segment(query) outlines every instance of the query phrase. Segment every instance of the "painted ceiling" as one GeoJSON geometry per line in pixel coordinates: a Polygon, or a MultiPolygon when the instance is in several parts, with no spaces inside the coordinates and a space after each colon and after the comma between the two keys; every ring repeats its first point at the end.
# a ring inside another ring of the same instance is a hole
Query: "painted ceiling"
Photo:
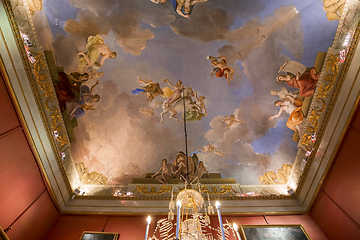
{"type": "MultiPolygon", "coordinates": [[[[318,52],[327,52],[335,37],[338,21],[329,21],[323,8],[323,1],[293,1],[289,0],[265,1],[211,0],[195,3],[187,16],[184,9],[176,10],[176,4],[169,0],[164,4],[143,0],[102,1],[88,0],[47,0],[43,2],[43,8],[32,17],[38,40],[43,49],[53,51],[57,67],[63,67],[65,74],[88,72],[92,77],[76,91],[81,91],[86,86],[90,88],[99,81],[91,93],[100,95],[100,101],[89,104],[94,109],[84,110],[84,116],[76,116],[70,103],[79,102],[80,94],[69,100],[63,111],[76,117],[77,126],[73,128],[75,141],[71,142],[71,157],[75,163],[83,162],[89,171],[96,171],[107,177],[107,184],[128,184],[135,178],[144,178],[147,173],[157,172],[161,166],[161,159],[167,159],[169,163],[173,163],[179,151],[185,151],[183,111],[180,107],[176,115],[179,121],[170,117],[171,113],[165,113],[161,123],[161,114],[166,105],[183,104],[169,101],[178,93],[166,91],[176,89],[163,79],[167,79],[173,86],[180,80],[184,88],[189,88],[198,96],[191,96],[193,108],[186,113],[196,115],[186,123],[189,155],[196,153],[210,173],[221,173],[222,178],[234,178],[237,183],[247,185],[260,184],[259,177],[270,170],[276,172],[285,164],[293,164],[298,150],[298,142],[293,141],[294,131],[285,125],[290,115],[284,111],[278,118],[268,119],[278,113],[280,108],[273,105],[280,98],[270,94],[271,90],[280,91],[284,86],[290,93],[299,90],[276,80],[280,66],[287,61],[296,61],[307,67],[313,67],[318,52]],[[101,67],[97,66],[103,56],[95,57],[98,62],[91,67],[79,68],[79,61],[95,49],[93,40],[117,54],[115,58],[107,58],[101,67]],[[216,69],[209,57],[224,57],[224,69],[216,69]],[[148,99],[146,86],[155,87],[163,92],[153,94],[154,99],[148,99]],[[224,76],[218,75],[225,69],[224,76]],[[228,80],[226,74],[232,75],[228,80]]],[[[81,85],[75,83],[73,90],[81,85]]]]}

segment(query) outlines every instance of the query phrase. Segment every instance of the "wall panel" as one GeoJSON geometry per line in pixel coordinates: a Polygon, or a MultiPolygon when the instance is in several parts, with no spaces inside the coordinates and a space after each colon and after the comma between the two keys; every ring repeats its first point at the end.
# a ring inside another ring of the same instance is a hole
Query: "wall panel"
{"type": "MultiPolygon", "coordinates": [[[[54,240],[78,240],[83,232],[84,231],[94,231],[101,232],[105,228],[107,220],[110,217],[106,216],[100,216],[92,215],[86,216],[65,215],[61,215],[51,227],[44,237],[43,239],[54,240]]],[[[125,239],[127,238],[122,238],[125,239]]]]}
{"type": "Polygon", "coordinates": [[[3,76],[0,72],[0,105],[1,103],[0,112],[0,136],[4,133],[16,127],[19,127],[20,125],[16,112],[14,108],[10,97],[4,82],[3,76]]]}
{"type": "Polygon", "coordinates": [[[360,188],[357,186],[360,181],[360,148],[359,150],[360,142],[360,133],[350,128],[348,131],[332,168],[323,184],[322,188],[330,198],[334,201],[356,222],[360,225],[360,205],[359,201],[360,197],[360,188]]]}
{"type": "MultiPolygon", "coordinates": [[[[116,232],[120,233],[120,240],[133,240],[144,239],[145,235],[146,227],[146,220],[147,216],[131,216],[127,217],[110,217],[108,222],[104,230],[106,232],[116,232]]],[[[152,220],[149,229],[149,238],[153,233],[155,228],[155,224],[157,220],[157,216],[152,216],[152,220]]],[[[165,216],[161,216],[159,219],[164,217],[165,216]]]]}
{"type": "Polygon", "coordinates": [[[0,139],[0,183],[0,197],[1,201],[0,208],[0,225],[5,229],[45,190],[45,186],[34,157],[29,146],[22,130],[18,129],[17,131],[11,133],[0,139]]]}
{"type": "Polygon", "coordinates": [[[341,239],[352,240],[356,240],[360,239],[360,229],[358,225],[345,213],[341,209],[333,200],[324,193],[324,191],[320,191],[312,210],[311,215],[315,221],[328,237],[330,239],[336,239],[343,240],[341,239]]]}
{"type": "Polygon", "coordinates": [[[333,163],[327,175],[311,210],[310,214],[327,236],[331,239],[360,239],[360,188],[358,184],[360,180],[360,108],[358,106],[350,125],[345,134],[333,163]]]}
{"type": "Polygon", "coordinates": [[[59,215],[59,214],[50,197],[47,191],[44,191],[41,195],[19,218],[12,226],[12,230],[8,231],[8,235],[11,240],[36,239],[41,239],[59,215]]]}

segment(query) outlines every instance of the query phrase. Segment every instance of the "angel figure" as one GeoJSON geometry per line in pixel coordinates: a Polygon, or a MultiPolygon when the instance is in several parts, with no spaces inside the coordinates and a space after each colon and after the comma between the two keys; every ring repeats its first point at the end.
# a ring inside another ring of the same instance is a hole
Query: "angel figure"
{"type": "Polygon", "coordinates": [[[81,72],[82,72],[87,69],[86,68],[90,67],[94,69],[98,69],[103,66],[104,61],[108,58],[115,58],[117,54],[116,52],[112,52],[109,48],[104,42],[104,40],[98,35],[94,36],[91,36],[88,38],[86,46],[87,52],[86,54],[82,51],[77,54],[82,57],[79,58],[79,63],[78,67],[81,72]],[[103,56],[99,64],[98,59],[101,54],[103,56]]]}
{"type": "Polygon", "coordinates": [[[167,159],[163,159],[162,161],[162,165],[159,170],[159,171],[154,174],[151,176],[152,178],[156,177],[156,178],[159,182],[164,184],[168,182],[166,181],[171,178],[173,178],[174,174],[173,167],[174,167],[171,163],[167,163],[167,159]]]}
{"type": "Polygon", "coordinates": [[[159,83],[154,82],[150,79],[145,81],[146,80],[143,80],[138,77],[138,81],[140,85],[145,86],[141,88],[136,88],[136,89],[131,91],[132,94],[138,94],[142,92],[145,93],[148,97],[147,102],[152,102],[152,101],[155,97],[159,95],[163,95],[163,92],[161,88],[160,87],[159,83]]]}
{"type": "Polygon", "coordinates": [[[199,149],[199,151],[204,153],[205,154],[212,152],[217,155],[220,156],[224,156],[225,154],[219,151],[218,148],[214,147],[212,144],[212,142],[210,142],[210,144],[206,146],[203,146],[203,148],[199,149]]]}
{"type": "Polygon", "coordinates": [[[227,80],[230,85],[230,79],[233,80],[234,69],[228,66],[227,67],[227,62],[226,58],[222,56],[216,57],[209,56],[209,57],[207,58],[211,60],[211,64],[214,68],[211,73],[211,77],[212,76],[215,74],[216,77],[222,77],[224,76],[227,80]]]}
{"type": "Polygon", "coordinates": [[[295,61],[287,61],[281,66],[279,72],[283,71],[288,73],[286,74],[282,74],[277,76],[276,78],[278,82],[286,82],[287,85],[291,87],[298,88],[300,97],[309,97],[313,95],[316,86],[321,73],[317,73],[314,67],[308,69],[302,64],[295,61]]]}
{"type": "Polygon", "coordinates": [[[283,111],[285,111],[290,115],[286,124],[286,126],[294,131],[298,130],[300,133],[300,129],[299,126],[302,122],[304,117],[302,111],[302,106],[303,102],[304,101],[299,98],[294,98],[288,95],[285,97],[288,99],[284,100],[279,100],[274,103],[275,107],[280,107],[280,111],[276,115],[269,118],[269,120],[271,120],[280,116],[283,111]]]}
{"type": "MultiPolygon", "coordinates": [[[[184,86],[183,86],[181,81],[180,80],[175,84],[177,85],[173,85],[168,79],[164,78],[163,81],[164,82],[168,83],[168,85],[175,89],[171,91],[173,92],[172,93],[164,103],[164,105],[166,108],[172,105],[181,99],[181,97],[183,90],[184,86]]],[[[164,92],[164,89],[163,90],[164,92]]]]}
{"type": "MultiPolygon", "coordinates": [[[[68,77],[70,84],[71,82],[71,87],[78,92],[80,91],[80,86],[90,81],[90,75],[87,73],[86,72],[82,74],[78,72],[73,72],[68,75],[67,74],[67,79],[68,77]]],[[[59,75],[60,77],[60,72],[59,75]]]]}
{"type": "MultiPolygon", "coordinates": [[[[205,108],[205,97],[203,96],[198,97],[197,94],[198,93],[194,90],[193,90],[196,101],[197,100],[196,104],[199,108],[201,111],[198,115],[198,109],[190,110],[186,111],[185,114],[185,121],[192,121],[201,120],[202,117],[207,116],[207,112],[205,108]]],[[[181,122],[181,123],[182,124],[184,121],[181,122]]]]}
{"type": "Polygon", "coordinates": [[[99,84],[99,80],[90,88],[86,85],[81,85],[80,88],[80,97],[79,101],[70,101],[66,102],[67,111],[70,116],[71,119],[75,117],[75,118],[79,118],[85,114],[85,110],[95,110],[93,107],[92,103],[101,101],[100,100],[100,96],[98,94],[94,94],[92,93],[94,88],[99,84]]]}
{"type": "MultiPolygon", "coordinates": [[[[91,76],[87,73],[86,72],[82,74],[78,72],[73,72],[66,76],[70,79],[68,80],[70,80],[75,83],[84,83],[88,81],[90,77],[91,76]]],[[[75,85],[74,83],[73,85],[75,85]]]]}
{"type": "Polygon", "coordinates": [[[234,115],[229,115],[231,116],[226,115],[223,119],[222,117],[222,121],[226,123],[227,128],[230,128],[233,124],[237,123],[241,124],[242,123],[246,123],[246,121],[240,121],[237,119],[236,118],[234,115]]]}
{"type": "Polygon", "coordinates": [[[279,96],[280,100],[286,100],[286,96],[288,95],[293,97],[294,98],[298,97],[298,95],[299,91],[291,92],[290,92],[285,88],[284,87],[279,91],[275,90],[271,90],[270,93],[273,96],[279,96]]]}
{"type": "Polygon", "coordinates": [[[153,108],[146,108],[144,109],[140,108],[140,114],[146,118],[148,118],[154,116],[153,108]]]}
{"type": "Polygon", "coordinates": [[[193,6],[197,3],[203,2],[207,2],[207,0],[171,0],[171,1],[176,12],[181,16],[186,18],[190,18],[190,16],[193,6]]]}

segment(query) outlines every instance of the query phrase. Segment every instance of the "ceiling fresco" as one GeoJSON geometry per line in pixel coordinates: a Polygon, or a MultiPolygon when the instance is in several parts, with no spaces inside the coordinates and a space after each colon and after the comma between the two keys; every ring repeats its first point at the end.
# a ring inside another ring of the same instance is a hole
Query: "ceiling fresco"
{"type": "Polygon", "coordinates": [[[164,205],[184,188],[184,179],[210,200],[221,200],[226,213],[296,213],[308,211],[329,167],[358,98],[360,88],[358,46],[360,31],[360,2],[356,0],[292,1],[182,0],[81,1],[67,0],[3,0],[0,6],[0,55],[26,131],[31,137],[31,145],[50,188],[50,193],[63,211],[125,213],[166,212],[164,205]]]}
{"type": "Polygon", "coordinates": [[[177,184],[185,178],[190,182],[197,178],[207,187],[212,187],[212,194],[234,193],[239,197],[294,195],[287,190],[295,189],[307,174],[306,166],[316,168],[318,163],[308,164],[320,153],[317,133],[321,138],[336,95],[335,85],[342,66],[347,56],[356,27],[359,12],[354,3],[346,9],[344,1],[308,1],[169,0],[125,0],[119,1],[71,0],[23,1],[10,1],[25,51],[37,83],[38,90],[33,90],[39,109],[50,124],[47,130],[55,153],[60,159],[57,164],[71,192],[75,194],[120,196],[120,190],[129,187],[130,191],[145,194],[170,194],[168,187],[160,188],[162,183],[177,184]],[[158,184],[150,192],[141,185],[158,184]],[[189,162],[185,157],[187,151],[189,162]]]}
{"type": "Polygon", "coordinates": [[[186,95],[185,101],[187,124],[187,146],[189,155],[196,154],[210,173],[221,173],[221,178],[233,178],[239,185],[260,184],[259,177],[270,171],[276,172],[285,164],[292,165],[298,150],[296,132],[301,130],[302,112],[292,113],[297,109],[301,111],[301,100],[312,95],[321,69],[313,68],[318,52],[327,52],[333,41],[339,21],[328,21],[322,1],[251,1],[223,0],[193,1],[188,14],[185,7],[178,7],[170,0],[164,4],[148,0],[114,1],[94,1],[48,0],[43,2],[43,9],[33,16],[33,20],[38,40],[43,49],[52,51],[58,67],[63,67],[64,73],[59,73],[59,82],[54,83],[61,110],[77,121],[77,125],[72,129],[74,137],[70,151],[74,163],[83,162],[89,172],[95,171],[105,176],[108,184],[129,184],[135,178],[144,178],[147,173],[155,173],[160,169],[162,158],[173,164],[179,151],[185,152],[182,96],[186,95]],[[279,73],[289,72],[287,82],[277,81],[279,73]],[[290,117],[295,121],[292,126],[288,125],[290,117]],[[279,67],[288,62],[283,71],[279,67]],[[285,100],[275,105],[280,98],[285,100]]]}

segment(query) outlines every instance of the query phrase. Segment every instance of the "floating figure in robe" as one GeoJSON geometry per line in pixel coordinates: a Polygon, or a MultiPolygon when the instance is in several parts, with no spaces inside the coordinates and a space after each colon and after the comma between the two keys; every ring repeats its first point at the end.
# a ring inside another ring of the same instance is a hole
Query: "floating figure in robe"
{"type": "Polygon", "coordinates": [[[173,85],[168,79],[164,78],[163,81],[164,82],[168,83],[174,90],[172,91],[172,95],[164,102],[164,106],[167,108],[171,105],[172,105],[181,99],[182,94],[184,86],[183,86],[181,81],[179,80],[176,85],[173,85]]]}
{"type": "MultiPolygon", "coordinates": [[[[203,96],[197,97],[197,92],[194,90],[193,90],[196,101],[197,100],[196,104],[200,109],[201,111],[199,115],[198,113],[198,109],[190,110],[186,111],[185,114],[185,120],[188,121],[192,121],[201,120],[202,117],[207,116],[207,112],[205,108],[205,97],[203,96]]],[[[180,122],[183,123],[184,121],[180,122]]]]}
{"type": "Polygon", "coordinates": [[[212,76],[215,74],[216,77],[222,77],[224,76],[227,80],[230,85],[230,79],[233,80],[234,69],[228,66],[227,67],[227,62],[226,58],[222,56],[216,57],[209,56],[209,57],[207,58],[211,60],[211,64],[214,68],[211,73],[211,77],[212,76]]]}
{"type": "Polygon", "coordinates": [[[100,101],[100,96],[97,94],[92,94],[93,89],[99,84],[98,80],[90,89],[87,85],[81,85],[80,88],[80,97],[79,101],[70,101],[66,102],[67,111],[70,116],[71,119],[75,117],[75,118],[79,118],[85,114],[85,110],[95,110],[93,107],[92,103],[100,101]]]}
{"type": "Polygon", "coordinates": [[[144,109],[140,108],[140,114],[146,118],[148,118],[154,116],[153,108],[146,108],[144,109]]]}
{"type": "Polygon", "coordinates": [[[300,128],[299,126],[302,122],[304,118],[302,111],[303,100],[299,98],[294,98],[288,95],[286,100],[278,100],[273,104],[277,107],[281,107],[279,111],[276,115],[269,118],[269,120],[271,120],[280,116],[283,111],[285,111],[290,115],[286,124],[286,126],[294,131],[298,130],[300,133],[300,128]]]}
{"type": "Polygon", "coordinates": [[[289,92],[287,89],[283,87],[280,91],[275,90],[271,90],[270,93],[273,96],[279,96],[280,100],[286,100],[286,96],[289,95],[293,97],[294,98],[298,97],[298,95],[299,91],[293,92],[289,92]]]}
{"type": "Polygon", "coordinates": [[[141,88],[136,88],[136,89],[131,91],[132,94],[138,94],[142,92],[145,93],[148,97],[147,102],[152,102],[152,101],[155,97],[159,95],[163,95],[163,92],[161,88],[160,87],[159,83],[154,82],[151,80],[146,80],[148,81],[143,80],[138,77],[139,84],[145,86],[141,88]]]}
{"type": "Polygon", "coordinates": [[[241,124],[242,123],[246,123],[246,121],[240,121],[237,119],[236,118],[234,115],[229,115],[231,116],[226,115],[223,119],[222,117],[222,121],[226,123],[228,129],[229,128],[234,124],[237,123],[241,124]]]}
{"type": "Polygon", "coordinates": [[[176,12],[181,16],[186,18],[190,18],[190,15],[192,11],[193,6],[197,3],[203,2],[207,2],[207,0],[171,0],[171,1],[176,12]]]}
{"type": "Polygon", "coordinates": [[[205,154],[212,152],[217,155],[219,156],[223,156],[226,154],[221,152],[216,147],[212,145],[212,142],[210,142],[210,144],[206,146],[203,146],[203,148],[199,149],[199,151],[204,153],[205,154]]]}
{"type": "Polygon", "coordinates": [[[192,88],[186,87],[183,86],[181,81],[178,81],[176,85],[171,84],[167,79],[163,79],[163,81],[168,83],[175,90],[170,90],[170,88],[166,87],[162,89],[164,94],[162,95],[168,98],[162,104],[163,111],[161,114],[161,124],[164,120],[163,115],[169,112],[171,114],[169,118],[173,118],[177,121],[180,121],[176,116],[177,112],[182,111],[195,111],[197,119],[200,115],[202,110],[200,108],[192,99],[194,95],[192,88]]]}
{"type": "Polygon", "coordinates": [[[81,72],[85,71],[88,67],[90,67],[94,69],[98,69],[103,66],[104,62],[107,58],[115,58],[117,54],[116,52],[112,52],[106,44],[105,44],[103,39],[98,35],[94,36],[90,36],[87,41],[86,48],[88,53],[80,52],[77,54],[82,57],[79,58],[79,63],[78,67],[81,72]],[[99,64],[98,59],[101,54],[103,56],[99,64]]]}
{"type": "Polygon", "coordinates": [[[320,73],[317,73],[314,67],[308,69],[302,64],[295,61],[286,61],[280,68],[279,72],[284,70],[287,74],[278,75],[276,78],[278,82],[286,82],[287,85],[291,87],[298,88],[300,97],[308,97],[313,96],[316,85],[320,76],[320,73]]]}

